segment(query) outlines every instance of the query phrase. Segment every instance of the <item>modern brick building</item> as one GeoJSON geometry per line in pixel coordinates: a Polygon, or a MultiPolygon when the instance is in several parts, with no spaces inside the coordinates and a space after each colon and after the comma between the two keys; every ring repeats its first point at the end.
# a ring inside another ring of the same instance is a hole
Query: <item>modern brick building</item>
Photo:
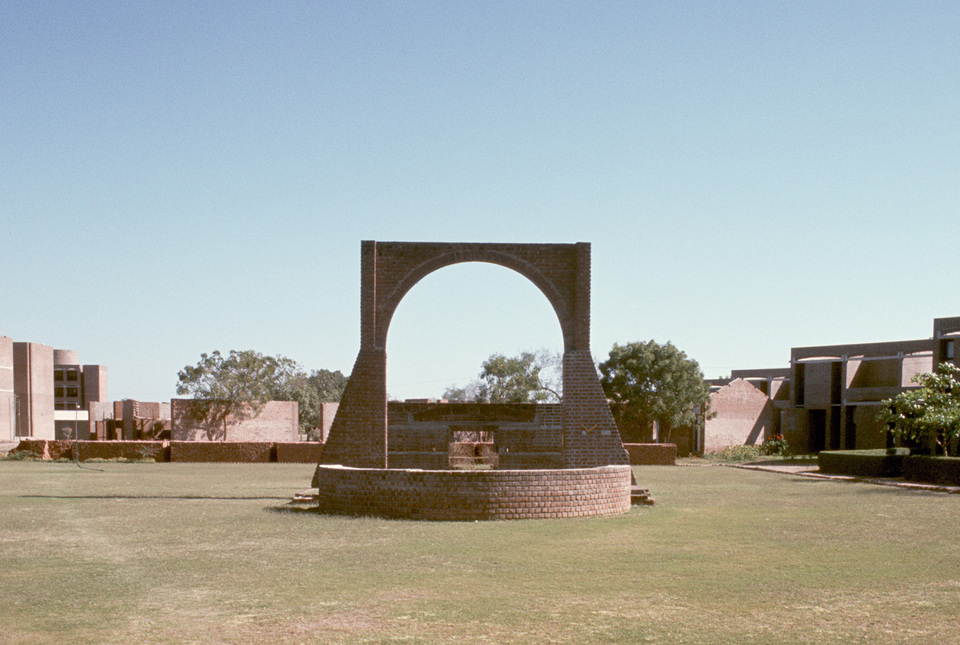
{"type": "Polygon", "coordinates": [[[934,319],[932,337],[922,339],[791,348],[790,368],[762,370],[735,370],[729,379],[712,381],[711,407],[717,417],[703,421],[699,437],[693,432],[703,451],[710,452],[731,445],[758,444],[773,434],[782,434],[794,452],[816,452],[826,449],[858,449],[881,448],[890,445],[891,437],[875,420],[877,409],[881,402],[915,386],[911,380],[916,374],[933,372],[939,363],[948,362],[959,365],[960,317],[934,319]]]}
{"type": "Polygon", "coordinates": [[[881,402],[915,386],[911,381],[916,374],[934,372],[939,363],[948,362],[958,365],[957,346],[960,341],[960,317],[934,319],[933,334],[931,338],[871,343],[792,348],[791,353],[791,386],[790,405],[785,409],[782,420],[784,438],[798,450],[813,452],[825,449],[854,449],[881,448],[889,445],[890,437],[874,418],[881,402]]]}

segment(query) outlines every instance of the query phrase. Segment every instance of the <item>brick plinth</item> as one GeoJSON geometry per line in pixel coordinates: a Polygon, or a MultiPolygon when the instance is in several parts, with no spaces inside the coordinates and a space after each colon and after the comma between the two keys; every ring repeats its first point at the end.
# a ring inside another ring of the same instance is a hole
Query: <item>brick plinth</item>
{"type": "Polygon", "coordinates": [[[629,466],[611,466],[549,470],[503,470],[477,471],[366,469],[320,465],[316,474],[321,509],[329,512],[411,519],[461,521],[507,519],[537,519],[616,515],[630,511],[631,472],[629,466]]]}

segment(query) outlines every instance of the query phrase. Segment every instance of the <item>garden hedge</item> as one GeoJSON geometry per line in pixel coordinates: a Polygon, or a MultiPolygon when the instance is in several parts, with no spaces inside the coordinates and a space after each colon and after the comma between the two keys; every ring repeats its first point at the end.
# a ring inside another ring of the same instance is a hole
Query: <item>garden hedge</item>
{"type": "Polygon", "coordinates": [[[818,454],[818,462],[820,473],[862,477],[898,477],[902,475],[903,460],[910,452],[906,449],[893,449],[892,454],[883,448],[878,450],[822,451],[818,454]]]}
{"type": "Polygon", "coordinates": [[[902,477],[908,481],[941,485],[960,486],[960,458],[939,456],[911,455],[909,449],[898,448],[886,450],[832,451],[821,451],[818,456],[819,469],[821,473],[863,477],[902,477]]]}

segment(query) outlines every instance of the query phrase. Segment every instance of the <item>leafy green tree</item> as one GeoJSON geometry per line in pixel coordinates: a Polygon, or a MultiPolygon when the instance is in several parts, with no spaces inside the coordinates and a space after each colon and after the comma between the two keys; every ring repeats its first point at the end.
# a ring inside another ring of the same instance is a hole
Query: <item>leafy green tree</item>
{"type": "Polygon", "coordinates": [[[208,436],[213,438],[219,435],[222,440],[226,440],[229,420],[237,422],[258,416],[265,403],[274,398],[300,369],[295,361],[281,356],[270,357],[251,350],[238,351],[231,350],[229,356],[224,356],[217,350],[208,355],[204,352],[196,366],[187,366],[178,373],[177,395],[192,395],[191,417],[205,425],[208,436]]]}
{"type": "Polygon", "coordinates": [[[209,437],[219,436],[226,441],[229,420],[237,422],[258,416],[266,402],[273,400],[298,402],[298,423],[301,434],[311,434],[322,425],[322,403],[340,401],[348,379],[340,371],[316,370],[308,374],[297,362],[282,356],[270,357],[251,350],[240,351],[232,350],[226,358],[218,351],[202,355],[196,366],[188,366],[178,373],[177,394],[193,396],[190,415],[205,426],[209,437]]]}
{"type": "Polygon", "coordinates": [[[508,357],[502,354],[493,354],[483,362],[479,379],[463,387],[454,386],[448,387],[443,396],[446,400],[457,401],[471,401],[501,403],[554,402],[561,401],[562,362],[560,356],[544,350],[534,352],[525,351],[516,356],[508,357]]]}
{"type": "Polygon", "coordinates": [[[920,387],[905,391],[895,397],[883,401],[877,415],[878,420],[886,424],[894,436],[922,445],[937,445],[942,449],[944,455],[948,455],[950,444],[960,438],[960,368],[950,363],[941,363],[935,373],[921,373],[910,379],[920,387]]]}
{"type": "Polygon", "coordinates": [[[697,363],[670,342],[663,345],[651,340],[647,342],[634,342],[623,345],[614,344],[607,360],[599,365],[603,390],[612,404],[612,411],[622,429],[634,427],[639,432],[657,422],[660,436],[670,438],[671,429],[694,425],[698,414],[707,414],[709,410],[709,388],[697,363]]]}
{"type": "Polygon", "coordinates": [[[293,374],[286,384],[274,395],[277,400],[292,400],[298,402],[299,410],[299,433],[310,435],[313,439],[317,430],[322,427],[322,403],[335,402],[340,400],[349,379],[339,371],[322,370],[315,370],[308,375],[303,370],[293,374]]]}

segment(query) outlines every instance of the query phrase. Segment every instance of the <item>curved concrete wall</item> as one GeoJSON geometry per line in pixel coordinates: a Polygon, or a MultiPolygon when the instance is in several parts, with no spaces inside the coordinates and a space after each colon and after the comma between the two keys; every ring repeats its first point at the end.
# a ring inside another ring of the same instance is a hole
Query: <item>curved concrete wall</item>
{"type": "Polygon", "coordinates": [[[606,466],[591,468],[545,470],[485,470],[471,471],[352,468],[335,465],[319,465],[317,472],[320,508],[330,512],[425,520],[468,520],[565,518],[622,514],[630,510],[631,470],[629,466],[606,466]]]}
{"type": "Polygon", "coordinates": [[[53,362],[55,366],[66,365],[79,365],[79,355],[78,351],[73,350],[55,349],[53,351],[53,362]]]}

